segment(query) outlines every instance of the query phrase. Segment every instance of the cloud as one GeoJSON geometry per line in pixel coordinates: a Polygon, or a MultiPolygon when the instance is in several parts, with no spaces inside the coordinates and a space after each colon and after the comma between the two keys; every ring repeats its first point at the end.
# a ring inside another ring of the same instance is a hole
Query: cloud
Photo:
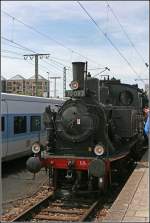
{"type": "MultiPolygon", "coordinates": [[[[14,15],[18,16],[18,18],[26,20],[27,19],[31,21],[35,19],[35,22],[37,17],[43,19],[48,17],[50,21],[51,20],[61,20],[76,19],[80,20],[81,18],[85,20],[88,20],[88,18],[80,7],[77,3],[76,1],[20,1],[22,2],[16,1],[2,1],[2,10],[6,10],[10,13],[14,13],[14,15]],[[33,13],[34,11],[34,15],[33,17],[33,13]]],[[[129,17],[135,17],[135,15],[141,15],[142,11],[143,12],[145,16],[145,11],[148,7],[148,1],[110,1],[109,3],[115,10],[118,15],[122,20],[127,19],[127,14],[129,19],[129,17]]],[[[95,19],[107,19],[107,14],[108,10],[106,6],[106,1],[83,1],[81,2],[89,12],[93,15],[95,19]]]]}
{"type": "MultiPolygon", "coordinates": [[[[26,23],[34,27],[38,30],[50,36],[49,39],[39,35],[20,24],[15,20],[13,26],[13,20],[9,18],[2,13],[2,35],[30,48],[35,51],[40,53],[50,53],[52,57],[60,58],[66,61],[64,65],[71,66],[71,61],[89,61],[89,68],[98,67],[110,66],[112,73],[121,77],[130,81],[134,81],[136,75],[133,72],[105,38],[96,28],[76,2],[77,1],[26,1],[1,1],[2,10],[4,10],[26,23]],[[76,54],[68,50],[61,46],[51,39],[51,37],[57,41],[61,42],[66,48],[70,48],[80,53],[76,54]],[[88,59],[81,56],[79,54],[87,55],[88,59]]],[[[149,47],[148,8],[148,1],[110,1],[109,3],[117,15],[120,21],[138,50],[147,61],[149,56],[148,51],[149,47]]],[[[105,1],[83,1],[81,2],[101,27],[109,36],[114,43],[121,51],[137,71],[143,78],[148,76],[148,72],[122,32],[115,19],[106,6],[105,1]]],[[[34,73],[34,66],[24,61],[20,60],[2,58],[2,72],[3,76],[10,77],[16,74],[20,74],[26,77],[28,77],[34,73]]],[[[46,67],[45,69],[40,67],[40,73],[44,76],[47,70],[50,71],[52,75],[63,75],[63,66],[61,72],[59,64],[57,69],[57,65],[51,61],[48,62],[52,65],[49,65],[40,60],[41,65],[46,67]]],[[[4,41],[2,41],[2,48],[9,49],[19,52],[22,55],[28,52],[13,48],[7,45],[3,45],[4,41]]],[[[68,70],[68,82],[71,81],[72,75],[68,70]]],[[[62,80],[60,80],[61,86],[62,90],[62,80]]]]}

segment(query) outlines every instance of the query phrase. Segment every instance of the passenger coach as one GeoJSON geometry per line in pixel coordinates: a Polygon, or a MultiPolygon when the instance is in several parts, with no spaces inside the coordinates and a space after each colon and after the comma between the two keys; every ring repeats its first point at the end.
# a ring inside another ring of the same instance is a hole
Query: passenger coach
{"type": "Polygon", "coordinates": [[[64,99],[48,98],[29,96],[17,95],[13,94],[1,93],[1,125],[2,147],[2,161],[6,161],[23,156],[31,154],[31,147],[33,143],[37,141],[43,143],[46,141],[46,132],[42,121],[42,117],[46,106],[50,105],[52,110],[58,109],[57,106],[62,105],[64,99]]]}

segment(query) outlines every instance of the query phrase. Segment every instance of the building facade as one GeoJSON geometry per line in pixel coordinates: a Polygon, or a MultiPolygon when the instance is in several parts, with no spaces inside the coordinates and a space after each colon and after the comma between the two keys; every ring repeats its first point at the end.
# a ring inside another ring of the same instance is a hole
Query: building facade
{"type": "Polygon", "coordinates": [[[7,80],[7,85],[6,90],[7,88],[7,93],[21,94],[25,94],[25,78],[20,75],[15,75],[15,76],[7,80]]]}
{"type": "MultiPolygon", "coordinates": [[[[37,88],[37,96],[44,97],[42,96],[47,97],[48,91],[48,80],[43,77],[44,76],[38,75],[37,88]]],[[[25,93],[26,95],[30,95],[35,96],[36,94],[35,76],[33,76],[28,79],[26,79],[25,86],[25,93]]]]}
{"type": "MultiPolygon", "coordinates": [[[[29,79],[25,79],[24,77],[20,75],[17,75],[7,80],[6,89],[7,93],[21,94],[26,95],[35,96],[36,94],[35,77],[35,76],[30,77],[29,79]]],[[[39,75],[38,77],[37,86],[37,96],[43,97],[47,97],[48,93],[48,80],[43,77],[44,76],[39,75]]]]}

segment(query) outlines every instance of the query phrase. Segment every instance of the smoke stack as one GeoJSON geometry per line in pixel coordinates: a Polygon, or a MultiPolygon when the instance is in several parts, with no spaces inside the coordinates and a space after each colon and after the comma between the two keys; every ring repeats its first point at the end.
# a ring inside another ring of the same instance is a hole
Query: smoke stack
{"type": "Polygon", "coordinates": [[[77,81],[79,84],[79,89],[84,89],[84,77],[85,67],[85,63],[83,62],[74,62],[72,63],[73,77],[73,81],[77,81]]]}

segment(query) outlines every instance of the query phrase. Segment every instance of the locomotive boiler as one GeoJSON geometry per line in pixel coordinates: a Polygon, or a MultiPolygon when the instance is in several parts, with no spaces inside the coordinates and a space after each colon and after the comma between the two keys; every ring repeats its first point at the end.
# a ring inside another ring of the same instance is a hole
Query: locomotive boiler
{"type": "Polygon", "coordinates": [[[49,169],[49,175],[52,180],[52,183],[55,189],[63,184],[72,185],[72,189],[75,190],[79,189],[98,190],[104,191],[111,180],[111,164],[116,161],[119,161],[128,156],[130,152],[134,157],[138,155],[143,141],[143,108],[147,102],[147,98],[143,91],[139,89],[137,85],[124,84],[114,78],[110,79],[109,76],[101,80],[91,77],[90,73],[87,73],[87,63],[81,62],[73,62],[73,80],[70,84],[71,90],[66,90],[66,95],[69,99],[59,108],[57,113],[53,113],[50,108],[50,107],[45,110],[44,116],[48,139],[45,145],[40,145],[38,142],[33,145],[32,149],[36,156],[31,158],[27,161],[27,168],[32,172],[37,172],[43,166],[49,169]]]}

